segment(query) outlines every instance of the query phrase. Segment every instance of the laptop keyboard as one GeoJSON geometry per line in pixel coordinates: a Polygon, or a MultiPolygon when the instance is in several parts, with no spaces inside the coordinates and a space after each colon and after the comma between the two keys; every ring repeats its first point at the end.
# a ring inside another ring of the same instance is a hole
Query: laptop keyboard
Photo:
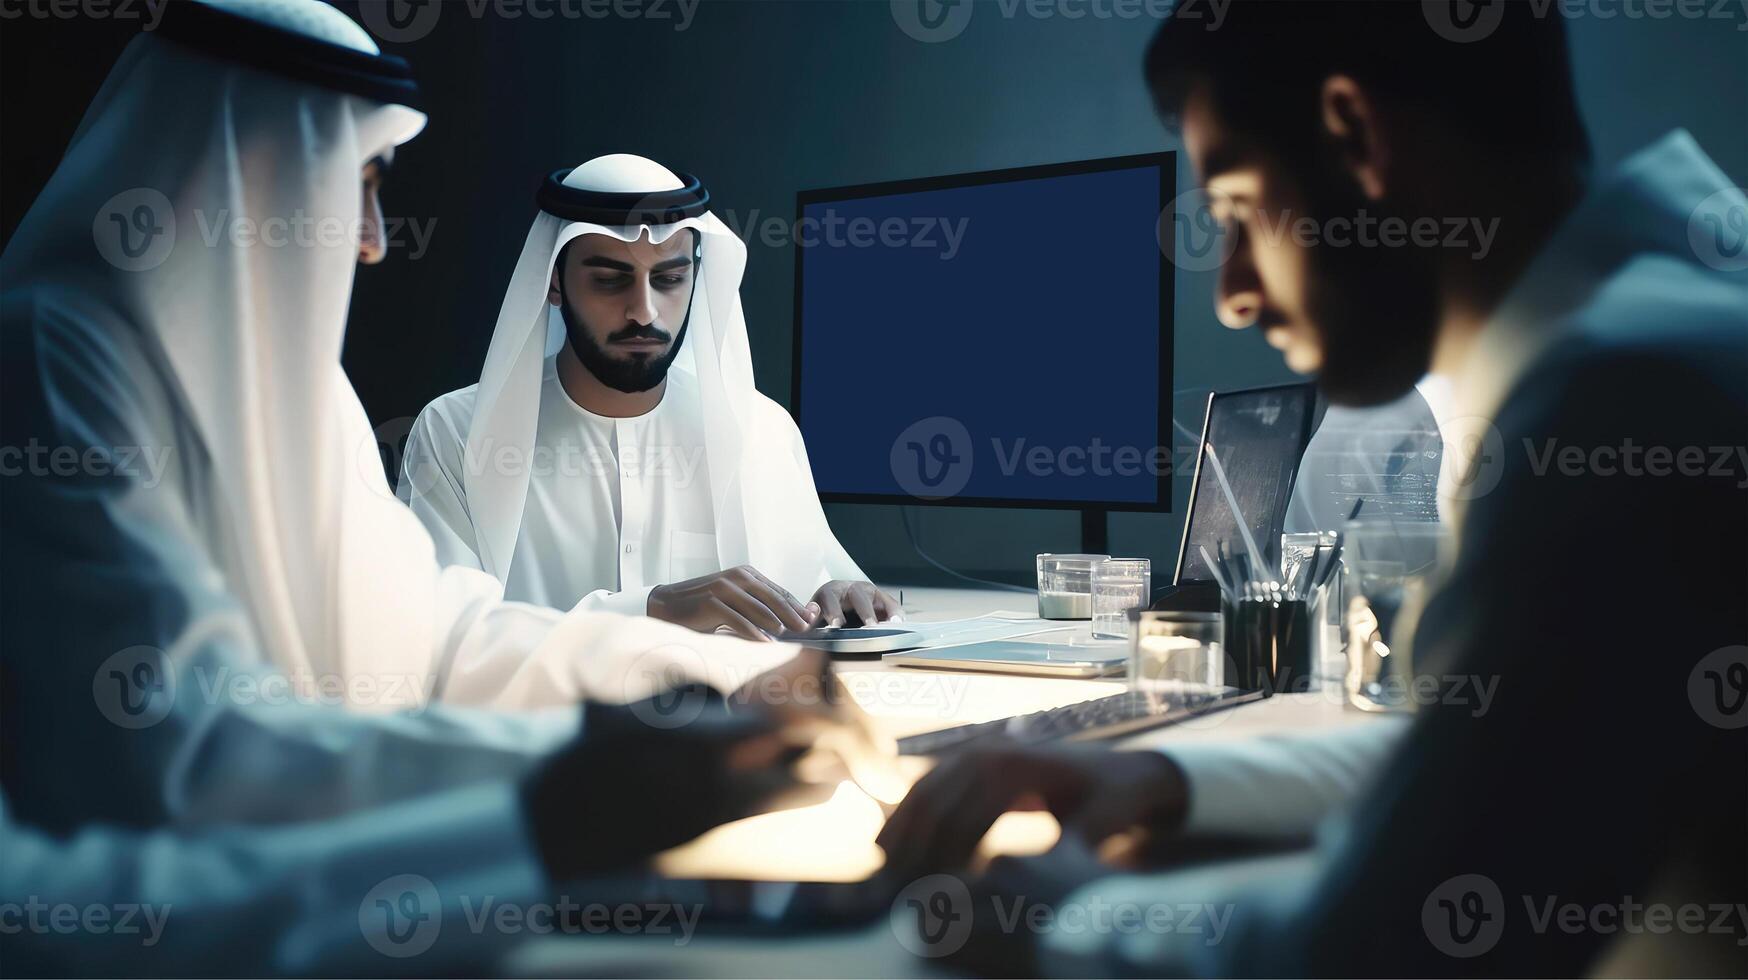
{"type": "Polygon", "coordinates": [[[1206,691],[1130,691],[1024,715],[919,734],[898,740],[900,755],[936,755],[988,740],[999,739],[1022,744],[1035,744],[1067,739],[1111,737],[1180,721],[1206,712],[1255,699],[1261,695],[1243,695],[1231,688],[1206,691]]]}

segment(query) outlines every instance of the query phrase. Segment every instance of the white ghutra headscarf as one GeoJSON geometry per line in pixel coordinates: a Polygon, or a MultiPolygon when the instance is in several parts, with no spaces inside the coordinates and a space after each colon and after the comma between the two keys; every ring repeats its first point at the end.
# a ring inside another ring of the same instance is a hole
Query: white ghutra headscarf
{"type": "Polygon", "coordinates": [[[336,448],[375,447],[371,425],[339,363],[362,219],[361,170],[420,132],[426,121],[406,62],[382,55],[362,28],[328,5],[297,0],[208,0],[172,6],[160,28],[131,42],[96,95],[61,164],[21,224],[1,263],[8,288],[26,285],[71,296],[90,316],[136,334],[162,367],[199,437],[184,460],[206,459],[195,493],[216,522],[201,529],[273,663],[287,671],[360,673],[402,664],[401,652],[430,650],[435,567],[428,535],[393,498],[381,471],[336,448]]]}

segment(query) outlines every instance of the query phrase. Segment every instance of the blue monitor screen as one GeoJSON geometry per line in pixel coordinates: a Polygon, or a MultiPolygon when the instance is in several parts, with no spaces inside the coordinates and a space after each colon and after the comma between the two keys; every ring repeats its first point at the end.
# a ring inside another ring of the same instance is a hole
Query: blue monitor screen
{"type": "Polygon", "coordinates": [[[803,193],[796,235],[798,255],[797,409],[818,489],[826,499],[879,499],[1168,509],[1170,441],[1162,427],[1162,392],[1170,392],[1169,284],[1155,230],[1172,159],[1163,154],[1147,157],[906,185],[803,193]]]}

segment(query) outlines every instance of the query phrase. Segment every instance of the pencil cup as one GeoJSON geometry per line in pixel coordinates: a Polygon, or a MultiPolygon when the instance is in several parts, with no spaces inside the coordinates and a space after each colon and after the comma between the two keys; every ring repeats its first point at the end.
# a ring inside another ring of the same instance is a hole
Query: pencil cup
{"type": "Polygon", "coordinates": [[[1226,641],[1235,676],[1226,683],[1244,690],[1260,690],[1269,695],[1279,692],[1304,692],[1314,689],[1316,663],[1314,656],[1318,626],[1314,621],[1315,603],[1300,599],[1241,598],[1230,610],[1226,641]]]}

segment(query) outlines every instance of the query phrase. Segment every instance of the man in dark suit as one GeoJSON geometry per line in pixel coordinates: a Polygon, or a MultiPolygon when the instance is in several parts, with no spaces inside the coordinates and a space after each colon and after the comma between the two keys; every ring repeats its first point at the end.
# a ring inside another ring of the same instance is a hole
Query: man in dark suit
{"type": "Polygon", "coordinates": [[[1179,131],[1229,240],[1215,304],[1226,326],[1256,327],[1338,404],[1374,404],[1401,395],[1429,369],[1452,386],[1440,509],[1457,530],[1458,552],[1414,639],[1414,672],[1438,689],[1364,787],[1303,853],[1151,876],[1095,880],[1113,869],[1091,857],[1116,829],[1173,832],[1200,806],[1196,781],[1166,754],[991,750],[949,759],[914,789],[882,836],[897,865],[934,872],[961,866],[989,819],[1039,800],[1064,822],[1064,841],[1046,858],[991,868],[979,889],[1050,905],[1055,926],[1019,931],[980,915],[961,958],[974,967],[1081,973],[1429,974],[1630,972],[1740,974],[1748,931],[1748,671],[1748,232],[1748,202],[1685,132],[1670,133],[1608,173],[1594,174],[1572,91],[1560,13],[1529,4],[1238,2],[1217,31],[1181,17],[1164,24],[1147,55],[1148,80],[1166,121],[1179,131]],[[1068,928],[1067,908],[1139,908],[1130,928],[1068,928]],[[1223,911],[1218,934],[1150,909],[1223,911]],[[1463,680],[1498,685],[1486,707],[1463,694],[1463,680]]]}

